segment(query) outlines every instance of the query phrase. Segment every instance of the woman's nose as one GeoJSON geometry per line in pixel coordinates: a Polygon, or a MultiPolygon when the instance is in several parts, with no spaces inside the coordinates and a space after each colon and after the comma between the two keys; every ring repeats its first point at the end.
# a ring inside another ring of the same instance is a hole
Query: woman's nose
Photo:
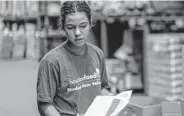
{"type": "Polygon", "coordinates": [[[75,30],[75,36],[77,37],[81,35],[81,33],[79,29],[77,27],[75,30]]]}

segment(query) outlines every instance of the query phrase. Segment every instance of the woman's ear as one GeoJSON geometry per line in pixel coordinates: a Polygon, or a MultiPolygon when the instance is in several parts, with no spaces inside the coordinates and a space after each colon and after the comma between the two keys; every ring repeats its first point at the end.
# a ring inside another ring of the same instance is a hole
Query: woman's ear
{"type": "Polygon", "coordinates": [[[95,26],[95,21],[91,18],[91,23],[90,21],[91,27],[93,27],[95,26]]]}

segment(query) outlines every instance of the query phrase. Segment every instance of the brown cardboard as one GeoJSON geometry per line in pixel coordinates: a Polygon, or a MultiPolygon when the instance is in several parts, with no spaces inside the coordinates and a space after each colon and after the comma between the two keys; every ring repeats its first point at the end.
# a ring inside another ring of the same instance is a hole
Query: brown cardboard
{"type": "Polygon", "coordinates": [[[166,114],[162,114],[162,116],[181,116],[177,114],[179,113],[164,113],[166,114]]]}
{"type": "Polygon", "coordinates": [[[181,116],[181,107],[180,102],[174,101],[176,102],[168,102],[164,101],[163,103],[162,101],[162,115],[165,116],[172,116],[170,115],[175,116],[181,116]]]}
{"type": "Polygon", "coordinates": [[[179,101],[180,101],[181,109],[181,116],[184,116],[184,98],[180,98],[179,101]]]}
{"type": "Polygon", "coordinates": [[[162,116],[161,111],[162,111],[161,108],[161,103],[163,100],[156,98],[145,96],[135,96],[137,97],[132,97],[129,104],[126,106],[118,116],[136,116],[134,115],[139,116],[162,116]]]}

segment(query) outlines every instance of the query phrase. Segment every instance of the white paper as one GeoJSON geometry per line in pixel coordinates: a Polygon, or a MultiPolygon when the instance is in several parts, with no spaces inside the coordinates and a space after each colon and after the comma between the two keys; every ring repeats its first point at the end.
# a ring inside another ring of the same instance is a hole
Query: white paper
{"type": "Polygon", "coordinates": [[[114,98],[114,96],[97,96],[94,100],[93,102],[88,109],[84,116],[105,116],[106,113],[111,105],[112,102],[114,98]]]}
{"type": "Polygon", "coordinates": [[[121,101],[117,108],[116,109],[110,116],[117,116],[121,111],[122,110],[126,107],[125,106],[130,102],[128,101],[121,101]]]}
{"type": "Polygon", "coordinates": [[[120,93],[115,96],[116,97],[124,98],[125,99],[129,100],[132,94],[132,90],[128,90],[130,91],[125,91],[120,93]]]}
{"type": "Polygon", "coordinates": [[[124,107],[129,103],[131,95],[132,95],[132,90],[128,91],[126,91],[122,92],[115,96],[115,98],[117,98],[121,99],[121,101],[116,109],[112,114],[111,116],[115,116],[119,114],[117,113],[120,113],[121,109],[122,111],[124,107]]]}
{"type": "Polygon", "coordinates": [[[125,108],[125,107],[129,102],[132,92],[133,91],[124,91],[126,92],[121,92],[121,93],[115,96],[97,96],[86,112],[84,116],[115,116],[118,115],[123,108],[125,108]],[[107,113],[112,111],[112,113],[108,114],[110,115],[107,115],[107,113]],[[114,110],[112,109],[111,109],[112,108],[111,107],[116,109],[114,110]],[[110,109],[112,110],[110,111],[110,110],[110,109]],[[113,105],[115,106],[112,106],[113,105]]]}

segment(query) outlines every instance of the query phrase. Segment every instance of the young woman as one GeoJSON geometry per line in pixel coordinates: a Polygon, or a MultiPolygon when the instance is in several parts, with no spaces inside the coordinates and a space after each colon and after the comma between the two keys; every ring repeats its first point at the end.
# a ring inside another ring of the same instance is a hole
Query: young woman
{"type": "Polygon", "coordinates": [[[108,91],[105,89],[108,87],[108,83],[105,65],[103,60],[105,60],[103,52],[97,47],[88,43],[85,41],[88,37],[92,25],[91,12],[89,7],[86,2],[82,1],[67,1],[62,4],[61,10],[61,19],[62,27],[66,34],[67,41],[52,50],[43,57],[40,63],[38,74],[37,87],[37,95],[38,107],[39,111],[42,116],[70,116],[83,115],[86,111],[96,96],[104,93],[108,94],[108,91]]]}

